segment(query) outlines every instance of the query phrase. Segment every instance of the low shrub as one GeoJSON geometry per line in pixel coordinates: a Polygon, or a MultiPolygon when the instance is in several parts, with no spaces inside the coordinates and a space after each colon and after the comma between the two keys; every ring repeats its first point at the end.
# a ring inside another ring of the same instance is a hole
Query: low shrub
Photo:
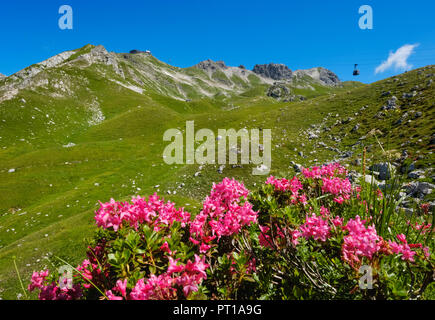
{"type": "Polygon", "coordinates": [[[135,197],[129,202],[118,202],[112,199],[106,203],[102,203],[94,216],[98,229],[87,250],[87,259],[74,269],[72,278],[63,277],[59,282],[60,273],[47,271],[34,272],[28,290],[38,290],[38,297],[43,300],[80,299],[141,300],[160,299],[420,299],[434,297],[434,247],[433,230],[434,216],[425,204],[411,216],[396,210],[397,188],[390,188],[384,192],[370,184],[352,185],[346,176],[347,170],[337,163],[304,169],[300,174],[290,179],[270,177],[256,192],[249,192],[241,182],[227,178],[214,186],[204,201],[202,210],[194,216],[171,202],[166,202],[155,194],[147,198],[135,197]]]}

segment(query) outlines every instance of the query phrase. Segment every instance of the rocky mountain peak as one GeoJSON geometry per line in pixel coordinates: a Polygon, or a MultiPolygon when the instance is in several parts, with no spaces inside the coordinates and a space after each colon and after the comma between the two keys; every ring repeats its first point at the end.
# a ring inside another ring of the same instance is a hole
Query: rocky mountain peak
{"type": "Polygon", "coordinates": [[[295,76],[308,76],[315,80],[319,81],[321,84],[329,86],[337,86],[341,84],[341,82],[337,75],[331,71],[325,68],[321,67],[315,67],[317,68],[313,68],[305,70],[296,70],[294,73],[295,76]]]}
{"type": "Polygon", "coordinates": [[[254,66],[253,71],[255,73],[264,77],[269,78],[276,80],[284,80],[291,79],[292,75],[292,72],[286,65],[282,64],[268,63],[270,64],[258,64],[254,66]]]}
{"type": "Polygon", "coordinates": [[[208,72],[213,72],[219,69],[224,69],[228,68],[225,63],[224,61],[214,61],[210,59],[202,61],[196,65],[194,66],[200,69],[204,70],[208,72]]]}
{"type": "Polygon", "coordinates": [[[82,55],[77,58],[77,60],[85,61],[90,65],[96,63],[102,63],[109,66],[113,66],[115,72],[124,78],[123,70],[119,67],[116,54],[112,52],[109,53],[103,45],[98,45],[92,48],[90,52],[82,55]]]}

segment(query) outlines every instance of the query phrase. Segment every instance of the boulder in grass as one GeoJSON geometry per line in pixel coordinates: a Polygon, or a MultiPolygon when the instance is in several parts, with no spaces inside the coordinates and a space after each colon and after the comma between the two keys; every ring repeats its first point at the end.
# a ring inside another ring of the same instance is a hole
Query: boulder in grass
{"type": "Polygon", "coordinates": [[[415,179],[420,179],[425,178],[425,172],[422,170],[415,170],[408,173],[408,178],[415,179]]]}
{"type": "Polygon", "coordinates": [[[373,165],[368,169],[373,172],[378,172],[378,179],[381,180],[386,180],[390,179],[393,172],[394,172],[394,168],[390,163],[386,162],[382,163],[380,163],[373,165]]]}

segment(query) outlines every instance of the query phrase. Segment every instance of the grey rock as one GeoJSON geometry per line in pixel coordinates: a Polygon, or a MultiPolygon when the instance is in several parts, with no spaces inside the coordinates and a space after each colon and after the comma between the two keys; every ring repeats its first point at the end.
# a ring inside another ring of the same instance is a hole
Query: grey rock
{"type": "Polygon", "coordinates": [[[402,174],[407,172],[411,172],[411,171],[415,170],[415,164],[414,162],[412,163],[408,166],[402,165],[402,168],[401,166],[400,171],[402,174]]]}
{"type": "Polygon", "coordinates": [[[321,67],[315,67],[317,68],[313,68],[305,70],[298,70],[294,72],[294,76],[300,77],[307,76],[308,76],[322,84],[322,85],[329,86],[333,87],[341,85],[341,82],[337,75],[331,71],[325,68],[321,67]]]}
{"type": "Polygon", "coordinates": [[[220,69],[224,69],[228,68],[223,61],[216,61],[216,62],[210,59],[203,61],[194,66],[197,68],[210,72],[214,72],[220,69]]]}
{"type": "Polygon", "coordinates": [[[380,163],[370,166],[369,170],[370,170],[373,172],[378,172],[378,179],[381,180],[387,180],[391,178],[391,174],[394,170],[394,168],[390,163],[386,162],[382,163],[380,163]]]}
{"type": "Polygon", "coordinates": [[[301,165],[296,163],[293,161],[290,162],[292,166],[296,173],[297,172],[301,172],[302,168],[302,166],[301,165]]]}
{"type": "Polygon", "coordinates": [[[339,156],[342,158],[348,158],[353,156],[353,152],[351,151],[347,151],[343,153],[339,156]]]}
{"type": "Polygon", "coordinates": [[[321,142],[318,142],[318,145],[322,147],[327,147],[327,146],[323,141],[319,141],[321,142]]]}
{"type": "Polygon", "coordinates": [[[275,84],[269,87],[266,93],[267,96],[277,99],[285,99],[290,97],[290,89],[286,86],[283,84],[275,83],[275,84]]]}
{"type": "Polygon", "coordinates": [[[282,64],[268,63],[270,64],[259,64],[255,65],[252,71],[255,73],[260,75],[264,77],[270,78],[276,80],[288,80],[292,78],[292,72],[286,65],[282,64]]]}
{"type": "Polygon", "coordinates": [[[359,129],[360,128],[360,124],[358,123],[352,128],[351,132],[354,133],[356,133],[359,129]]]}
{"type": "Polygon", "coordinates": [[[375,114],[374,118],[381,119],[385,116],[385,113],[381,111],[379,112],[376,114],[375,114]]]}
{"type": "Polygon", "coordinates": [[[316,134],[311,132],[310,134],[309,132],[308,138],[311,139],[317,139],[318,138],[318,134],[317,136],[316,134]]]}
{"type": "Polygon", "coordinates": [[[417,188],[417,192],[418,192],[424,195],[430,194],[433,190],[434,188],[435,190],[435,185],[428,182],[418,182],[417,188]]]}
{"type": "Polygon", "coordinates": [[[420,179],[425,178],[425,172],[422,170],[415,170],[408,173],[408,178],[415,179],[420,179]]]}
{"type": "Polygon", "coordinates": [[[353,170],[349,172],[348,176],[349,180],[353,183],[356,183],[361,176],[362,178],[362,174],[361,174],[358,172],[354,170],[353,170]]]}
{"type": "Polygon", "coordinates": [[[292,94],[287,97],[281,100],[284,102],[285,102],[302,101],[306,99],[306,97],[302,95],[296,95],[292,94]]]}
{"type": "Polygon", "coordinates": [[[408,99],[413,97],[417,95],[417,92],[415,90],[411,93],[404,93],[402,94],[402,98],[404,98],[408,99]]]}
{"type": "Polygon", "coordinates": [[[341,152],[338,148],[332,147],[328,147],[327,149],[334,152],[338,153],[342,153],[341,152]]]}
{"type": "Polygon", "coordinates": [[[409,196],[422,199],[425,195],[429,194],[435,189],[435,185],[427,182],[422,182],[414,181],[409,183],[405,183],[402,187],[409,196]]]}
{"type": "Polygon", "coordinates": [[[340,138],[336,136],[331,136],[330,139],[336,142],[341,142],[341,138],[340,138]]]}
{"type": "Polygon", "coordinates": [[[358,158],[354,160],[353,159],[352,164],[355,166],[361,166],[361,162],[362,163],[360,158],[358,158]]]}
{"type": "Polygon", "coordinates": [[[400,118],[393,124],[397,125],[401,124],[405,121],[408,116],[408,113],[406,112],[402,114],[401,118],[400,118]]]}
{"type": "Polygon", "coordinates": [[[383,106],[382,106],[381,110],[393,110],[397,108],[396,101],[397,103],[397,98],[396,96],[392,96],[388,101],[387,99],[387,104],[383,106]]]}

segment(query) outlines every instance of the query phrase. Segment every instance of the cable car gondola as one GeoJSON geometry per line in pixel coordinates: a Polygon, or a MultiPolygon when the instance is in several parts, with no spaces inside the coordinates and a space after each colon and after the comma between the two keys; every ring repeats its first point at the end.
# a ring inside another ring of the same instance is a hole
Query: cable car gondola
{"type": "Polygon", "coordinates": [[[359,64],[354,64],[353,76],[358,76],[360,73],[358,69],[357,70],[357,65],[359,64]]]}

